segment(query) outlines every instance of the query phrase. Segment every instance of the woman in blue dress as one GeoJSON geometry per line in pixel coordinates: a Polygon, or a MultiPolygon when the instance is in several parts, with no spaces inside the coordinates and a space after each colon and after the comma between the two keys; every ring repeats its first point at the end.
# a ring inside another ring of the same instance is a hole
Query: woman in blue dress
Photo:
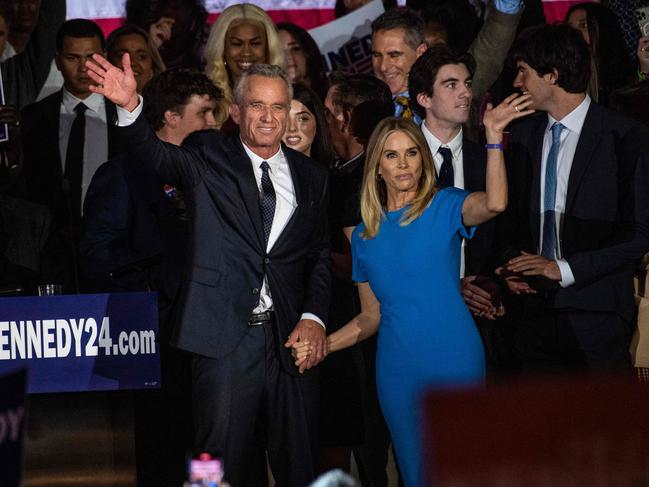
{"type": "MultiPolygon", "coordinates": [[[[422,428],[420,397],[425,390],[481,384],[484,373],[484,358],[481,340],[472,318],[462,298],[459,278],[461,239],[471,237],[475,227],[502,212],[507,204],[507,186],[502,147],[502,130],[513,119],[528,113],[529,95],[512,95],[496,108],[488,108],[484,120],[488,145],[486,191],[470,193],[456,188],[438,189],[432,157],[420,129],[408,120],[387,118],[377,126],[369,142],[361,198],[362,224],[355,229],[352,239],[353,279],[357,282],[361,303],[361,313],[328,338],[329,353],[348,347],[379,331],[377,357],[377,386],[380,403],[390,430],[402,476],[407,487],[422,486],[420,435],[422,428]]],[[[298,366],[309,351],[308,344],[294,350],[298,366]]]]}

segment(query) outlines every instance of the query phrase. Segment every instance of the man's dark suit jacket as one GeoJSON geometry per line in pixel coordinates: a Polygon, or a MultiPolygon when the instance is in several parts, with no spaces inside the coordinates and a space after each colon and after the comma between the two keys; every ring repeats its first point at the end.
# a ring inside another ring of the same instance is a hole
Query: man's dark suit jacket
{"type": "Polygon", "coordinates": [[[258,190],[251,163],[238,136],[231,137],[211,131],[198,132],[189,136],[181,148],[162,142],[154,135],[142,115],[134,123],[119,130],[133,153],[131,158],[152,167],[163,179],[185,190],[191,223],[189,268],[182,293],[180,324],[171,340],[173,344],[184,350],[212,358],[221,358],[233,351],[246,332],[248,318],[257,305],[264,275],[268,278],[276,318],[279,354],[285,370],[297,374],[290,352],[282,346],[304,312],[314,313],[326,323],[329,303],[330,270],[329,237],[327,229],[327,170],[302,154],[282,146],[290,168],[297,204],[295,211],[269,253],[265,250],[258,190]]]}
{"type": "MultiPolygon", "coordinates": [[[[493,251],[494,221],[492,220],[480,225],[472,238],[467,240],[465,251],[465,275],[484,275],[488,276],[492,274],[495,266],[493,251]]],[[[463,158],[464,185],[467,192],[486,191],[486,181],[487,153],[484,147],[465,138],[463,140],[462,154],[463,158]]]]}
{"type": "MultiPolygon", "coordinates": [[[[568,183],[566,207],[559,233],[561,253],[568,263],[575,278],[575,284],[566,288],[557,287],[556,292],[550,296],[552,307],[570,310],[602,311],[615,313],[627,321],[631,321],[634,311],[632,275],[639,258],[649,250],[649,135],[641,125],[591,102],[574,156],[568,183]]],[[[547,115],[543,113],[522,121],[512,128],[507,156],[509,179],[509,206],[504,219],[505,226],[499,236],[507,242],[501,255],[503,262],[523,251],[538,254],[540,235],[540,177],[543,137],[548,121],[547,115]]]]}
{"type": "MultiPolygon", "coordinates": [[[[58,91],[36,103],[25,107],[22,111],[22,131],[24,166],[23,170],[26,195],[27,199],[44,205],[51,209],[55,225],[68,221],[68,201],[64,189],[62,165],[59,148],[59,126],[62,91],[58,91]]],[[[114,157],[118,152],[116,123],[117,119],[115,106],[109,100],[105,100],[108,137],[108,158],[114,157]]]]}
{"type": "Polygon", "coordinates": [[[80,245],[80,266],[85,279],[91,290],[102,292],[156,290],[158,294],[161,323],[165,323],[168,311],[177,294],[185,264],[187,222],[182,218],[181,211],[171,198],[165,194],[164,183],[158,175],[131,161],[124,153],[101,165],[93,177],[84,202],[84,212],[80,245]],[[130,266],[131,270],[111,278],[107,277],[108,273],[130,266]]]}

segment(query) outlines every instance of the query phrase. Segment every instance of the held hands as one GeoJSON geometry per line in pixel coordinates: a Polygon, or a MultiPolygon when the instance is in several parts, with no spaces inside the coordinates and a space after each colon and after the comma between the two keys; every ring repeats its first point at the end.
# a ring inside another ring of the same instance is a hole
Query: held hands
{"type": "Polygon", "coordinates": [[[472,283],[480,276],[473,275],[467,276],[461,279],[461,291],[464,300],[472,314],[478,317],[483,317],[490,320],[494,320],[505,314],[505,309],[503,305],[495,306],[492,301],[492,296],[489,292],[472,283]]]}
{"type": "Polygon", "coordinates": [[[502,139],[502,132],[512,120],[526,116],[535,112],[535,110],[528,108],[532,103],[530,94],[519,95],[517,92],[505,98],[499,105],[495,107],[491,104],[487,104],[483,119],[488,143],[499,143],[502,139]]]}
{"type": "Polygon", "coordinates": [[[299,372],[302,373],[316,365],[324,359],[327,353],[327,347],[325,331],[321,325],[314,320],[304,319],[299,321],[285,344],[286,348],[293,348],[292,355],[296,360],[295,365],[299,368],[299,372]]]}
{"type": "Polygon", "coordinates": [[[124,53],[122,60],[123,70],[116,67],[99,54],[93,54],[93,61],[86,61],[86,65],[88,76],[98,84],[89,86],[90,91],[98,93],[104,96],[115,104],[131,112],[136,108],[139,103],[136,90],[137,84],[131,66],[130,57],[128,53],[124,53]]]}

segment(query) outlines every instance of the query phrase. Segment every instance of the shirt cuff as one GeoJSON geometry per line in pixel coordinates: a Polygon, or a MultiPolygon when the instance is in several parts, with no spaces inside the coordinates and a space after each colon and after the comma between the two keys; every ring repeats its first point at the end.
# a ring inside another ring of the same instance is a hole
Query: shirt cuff
{"type": "Polygon", "coordinates": [[[135,122],[135,121],[142,111],[143,103],[142,95],[138,95],[138,104],[135,109],[131,112],[123,108],[118,106],[116,107],[118,122],[118,126],[128,126],[135,122]]]}
{"type": "Polygon", "coordinates": [[[557,259],[556,261],[560,271],[561,277],[560,286],[565,288],[570,286],[575,283],[575,279],[570,267],[569,263],[564,259],[557,259]]]}
{"type": "Polygon", "coordinates": [[[303,313],[301,316],[301,320],[308,319],[315,321],[322,326],[325,330],[326,332],[326,326],[322,320],[317,316],[311,313],[303,313]]]}
{"type": "Polygon", "coordinates": [[[500,12],[506,14],[518,14],[522,10],[523,6],[523,0],[494,0],[494,7],[500,12]]]}

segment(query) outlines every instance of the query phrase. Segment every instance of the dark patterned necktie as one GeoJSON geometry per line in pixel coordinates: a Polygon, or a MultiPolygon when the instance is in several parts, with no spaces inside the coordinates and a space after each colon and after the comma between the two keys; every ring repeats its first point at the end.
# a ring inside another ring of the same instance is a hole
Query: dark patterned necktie
{"type": "Polygon", "coordinates": [[[69,185],[71,212],[71,216],[73,224],[79,223],[81,212],[82,183],[85,137],[85,128],[86,124],[85,113],[88,107],[82,103],[78,103],[74,109],[76,116],[72,124],[68,140],[65,164],[65,178],[69,185]]]}
{"type": "Polygon", "coordinates": [[[443,160],[442,164],[440,168],[438,180],[441,188],[449,187],[454,185],[454,172],[452,162],[452,152],[450,148],[446,147],[439,147],[438,153],[442,155],[443,160]]]}
{"type": "Polygon", "coordinates": [[[260,204],[264,233],[264,244],[267,245],[273,221],[276,203],[276,194],[271,180],[269,176],[269,164],[264,160],[260,166],[262,170],[260,200],[260,204]]]}

